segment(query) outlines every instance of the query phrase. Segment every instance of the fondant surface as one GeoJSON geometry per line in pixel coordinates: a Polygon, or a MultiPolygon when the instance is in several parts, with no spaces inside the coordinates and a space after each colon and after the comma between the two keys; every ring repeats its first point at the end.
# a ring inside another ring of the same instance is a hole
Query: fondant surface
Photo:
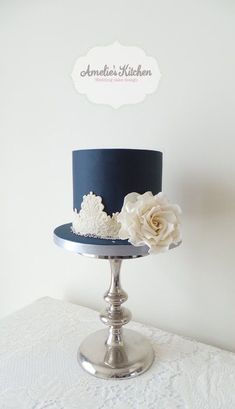
{"type": "Polygon", "coordinates": [[[142,194],[149,190],[154,194],[159,193],[162,189],[162,153],[158,151],[148,150],[122,149],[89,149],[85,150],[79,150],[73,151],[73,208],[79,211],[81,207],[83,196],[91,192],[102,197],[105,210],[110,215],[121,210],[124,198],[129,192],[136,192],[142,194]]]}

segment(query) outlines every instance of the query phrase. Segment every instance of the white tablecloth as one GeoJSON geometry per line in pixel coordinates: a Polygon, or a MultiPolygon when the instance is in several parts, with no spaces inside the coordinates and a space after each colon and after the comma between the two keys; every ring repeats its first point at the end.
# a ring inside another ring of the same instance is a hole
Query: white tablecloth
{"type": "Polygon", "coordinates": [[[76,356],[79,343],[88,334],[103,327],[98,317],[98,313],[90,309],[49,298],[43,298],[22,310],[0,321],[0,409],[184,409],[235,409],[235,354],[228,352],[147,326],[133,322],[129,323],[128,327],[139,331],[149,337],[156,353],[156,359],[151,368],[141,376],[128,380],[102,380],[89,375],[78,365],[76,356]]]}

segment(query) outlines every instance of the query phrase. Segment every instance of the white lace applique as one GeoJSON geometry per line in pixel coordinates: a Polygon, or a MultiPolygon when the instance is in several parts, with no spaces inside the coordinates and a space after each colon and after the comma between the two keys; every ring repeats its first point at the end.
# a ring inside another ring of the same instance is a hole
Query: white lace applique
{"type": "Polygon", "coordinates": [[[105,238],[118,239],[119,237],[120,223],[118,223],[117,218],[118,213],[113,213],[110,217],[104,210],[104,206],[102,203],[102,199],[100,196],[96,196],[92,191],[88,195],[83,195],[83,201],[81,205],[81,209],[78,213],[75,208],[75,217],[72,224],[72,230],[75,234],[94,237],[105,238]]]}

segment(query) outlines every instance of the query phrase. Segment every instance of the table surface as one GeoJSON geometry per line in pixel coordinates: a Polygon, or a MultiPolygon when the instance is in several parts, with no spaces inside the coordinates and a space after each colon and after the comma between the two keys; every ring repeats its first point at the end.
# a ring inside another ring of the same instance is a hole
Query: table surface
{"type": "Polygon", "coordinates": [[[78,364],[76,358],[78,346],[82,339],[90,333],[103,327],[97,312],[90,309],[46,297],[38,300],[29,306],[0,321],[0,409],[190,409],[235,409],[235,354],[148,326],[132,321],[126,326],[145,334],[150,340],[157,355],[151,368],[141,376],[128,380],[104,380],[93,377],[85,372],[78,364]]]}

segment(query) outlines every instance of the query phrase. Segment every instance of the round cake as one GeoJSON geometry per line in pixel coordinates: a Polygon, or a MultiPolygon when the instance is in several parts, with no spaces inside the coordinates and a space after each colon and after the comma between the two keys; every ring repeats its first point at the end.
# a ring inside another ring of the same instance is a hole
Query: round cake
{"type": "MultiPolygon", "coordinates": [[[[67,244],[75,250],[73,243],[88,245],[109,246],[113,246],[112,254],[117,256],[116,245],[120,246],[118,255],[131,255],[143,255],[147,246],[149,254],[156,254],[167,250],[181,243],[181,210],[178,205],[170,202],[162,191],[162,152],[154,150],[128,149],[118,149],[83,149],[73,151],[72,156],[73,180],[73,221],[55,229],[55,237],[67,244]],[[140,248],[137,250],[127,250],[122,250],[127,245],[140,248]]],[[[86,252],[87,248],[78,251],[86,252]]]]}
{"type": "Polygon", "coordinates": [[[86,149],[73,151],[73,209],[79,212],[84,196],[91,192],[101,197],[105,212],[109,215],[120,211],[122,207],[125,196],[131,192],[136,192],[140,194],[150,191],[155,195],[162,190],[162,152],[151,150],[125,149],[86,149]]]}

